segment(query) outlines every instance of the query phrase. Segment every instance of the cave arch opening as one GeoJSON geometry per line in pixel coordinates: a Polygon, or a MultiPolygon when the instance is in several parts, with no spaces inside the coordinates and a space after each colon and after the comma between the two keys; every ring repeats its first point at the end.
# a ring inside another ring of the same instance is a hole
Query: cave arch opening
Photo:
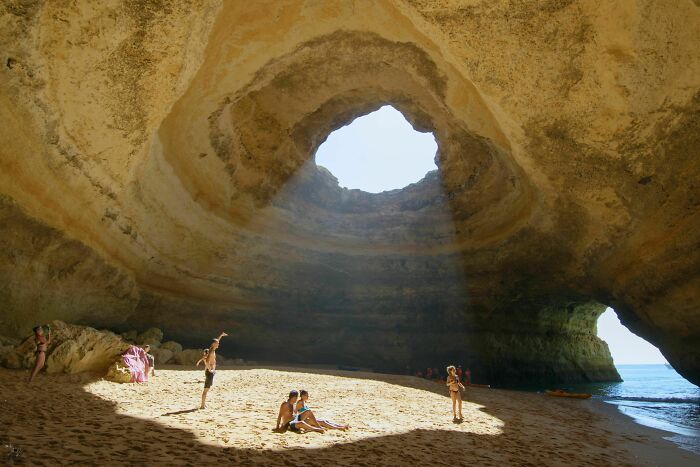
{"type": "Polygon", "coordinates": [[[697,446],[697,432],[700,427],[697,404],[700,399],[700,389],[672,367],[657,347],[634,333],[624,325],[613,308],[607,307],[597,320],[597,334],[608,346],[616,369],[621,377],[621,381],[602,384],[590,384],[579,388],[585,392],[589,392],[618,407],[621,412],[635,419],[638,423],[674,433],[673,439],[682,446],[697,446]]]}
{"type": "Polygon", "coordinates": [[[353,120],[344,126],[330,133],[314,154],[316,165],[326,169],[337,178],[339,186],[349,189],[355,189],[374,194],[404,188],[423,179],[429,172],[438,170],[436,163],[438,146],[434,133],[417,131],[401,112],[394,107],[387,104],[374,111],[353,120]]]}
{"type": "Polygon", "coordinates": [[[626,327],[622,324],[613,308],[609,307],[599,316],[597,323],[597,333],[598,337],[607,343],[614,362],[616,366],[627,365],[662,364],[665,365],[669,363],[656,346],[633,333],[626,327]]]}

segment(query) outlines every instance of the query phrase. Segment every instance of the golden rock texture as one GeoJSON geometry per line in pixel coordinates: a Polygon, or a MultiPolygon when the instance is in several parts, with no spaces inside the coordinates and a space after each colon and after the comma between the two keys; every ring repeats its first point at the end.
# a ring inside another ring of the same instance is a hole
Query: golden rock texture
{"type": "MultiPolygon", "coordinates": [[[[68,373],[95,372],[102,373],[130,346],[120,336],[108,331],[101,331],[85,326],[70,325],[56,320],[51,323],[51,342],[47,349],[45,371],[50,374],[61,373],[68,373]]],[[[7,346],[0,349],[0,367],[33,369],[36,357],[36,346],[32,336],[15,346],[7,346]]]]}
{"type": "Polygon", "coordinates": [[[692,0],[611,2],[554,0],[539,2],[444,0],[240,1],[203,0],[114,2],[6,1],[0,10],[0,333],[22,335],[36,322],[57,319],[117,329],[157,326],[182,343],[195,344],[236,323],[241,325],[222,350],[250,359],[337,363],[388,370],[461,361],[490,383],[617,379],[606,345],[595,336],[595,321],[606,305],[613,306],[626,326],[659,347],[677,370],[696,383],[700,381],[700,9],[692,0]],[[332,175],[314,164],[313,153],[331,131],[387,103],[401,110],[417,130],[434,132],[439,145],[438,170],[408,188],[374,195],[340,188],[332,175]]]}

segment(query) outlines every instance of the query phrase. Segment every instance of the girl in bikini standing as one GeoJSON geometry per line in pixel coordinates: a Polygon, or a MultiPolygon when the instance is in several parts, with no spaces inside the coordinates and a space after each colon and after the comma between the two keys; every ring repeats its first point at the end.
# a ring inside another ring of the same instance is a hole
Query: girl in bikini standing
{"type": "Polygon", "coordinates": [[[38,373],[44,366],[46,359],[46,352],[51,341],[51,333],[50,328],[47,324],[47,334],[44,333],[44,326],[37,326],[33,328],[35,343],[37,347],[35,365],[29,378],[30,383],[38,373]]]}
{"type": "Polygon", "coordinates": [[[456,374],[456,367],[452,365],[447,367],[448,376],[447,377],[446,384],[450,392],[452,403],[453,421],[458,422],[463,419],[462,412],[462,401],[460,391],[460,389],[465,389],[456,374]],[[458,405],[459,417],[456,414],[456,405],[458,405]]]}

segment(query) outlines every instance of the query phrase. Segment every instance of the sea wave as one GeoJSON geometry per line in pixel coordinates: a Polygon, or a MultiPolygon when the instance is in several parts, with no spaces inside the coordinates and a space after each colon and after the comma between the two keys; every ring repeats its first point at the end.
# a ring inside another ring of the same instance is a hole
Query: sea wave
{"type": "Polygon", "coordinates": [[[683,398],[671,397],[660,397],[618,396],[600,396],[601,398],[612,401],[622,401],[639,402],[662,403],[671,403],[694,404],[700,404],[700,398],[694,397],[683,398]]]}

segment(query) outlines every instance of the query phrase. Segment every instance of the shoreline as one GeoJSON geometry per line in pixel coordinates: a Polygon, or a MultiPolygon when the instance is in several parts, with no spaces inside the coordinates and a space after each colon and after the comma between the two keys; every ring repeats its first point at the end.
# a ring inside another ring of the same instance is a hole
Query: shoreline
{"type": "Polygon", "coordinates": [[[667,434],[663,438],[684,450],[700,456],[700,435],[693,428],[684,426],[680,424],[673,425],[667,422],[647,416],[626,413],[625,406],[619,404],[619,401],[613,400],[602,400],[605,404],[615,408],[617,412],[625,417],[630,419],[637,425],[667,434]]]}
{"type": "Polygon", "coordinates": [[[676,465],[700,461],[700,457],[662,438],[667,432],[642,426],[603,401],[548,398],[541,394],[498,389],[468,388],[464,396],[464,424],[452,424],[450,402],[441,384],[408,376],[283,366],[220,366],[205,410],[196,410],[202,388],[202,370],[168,365],[158,368],[156,377],[142,385],[112,383],[86,375],[42,375],[29,389],[25,383],[26,371],[0,370],[0,392],[4,409],[0,414],[0,445],[10,444],[23,450],[25,463],[141,464],[170,465],[181,463],[257,463],[269,465],[297,465],[315,463],[326,465],[385,465],[407,463],[456,464],[445,452],[459,455],[457,464],[502,465],[530,463],[541,465],[676,465]],[[302,386],[311,392],[311,408],[321,417],[353,426],[348,432],[306,433],[272,433],[279,405],[288,391],[302,386]]]}
{"type": "Polygon", "coordinates": [[[700,455],[683,448],[667,438],[677,433],[648,426],[637,421],[631,416],[625,414],[614,404],[601,400],[593,399],[589,409],[602,417],[604,421],[612,430],[647,439],[648,442],[641,443],[631,440],[627,442],[628,450],[639,463],[651,463],[655,465],[676,465],[682,460],[700,462],[700,455]],[[679,459],[675,460],[678,453],[685,453],[679,459]]]}

